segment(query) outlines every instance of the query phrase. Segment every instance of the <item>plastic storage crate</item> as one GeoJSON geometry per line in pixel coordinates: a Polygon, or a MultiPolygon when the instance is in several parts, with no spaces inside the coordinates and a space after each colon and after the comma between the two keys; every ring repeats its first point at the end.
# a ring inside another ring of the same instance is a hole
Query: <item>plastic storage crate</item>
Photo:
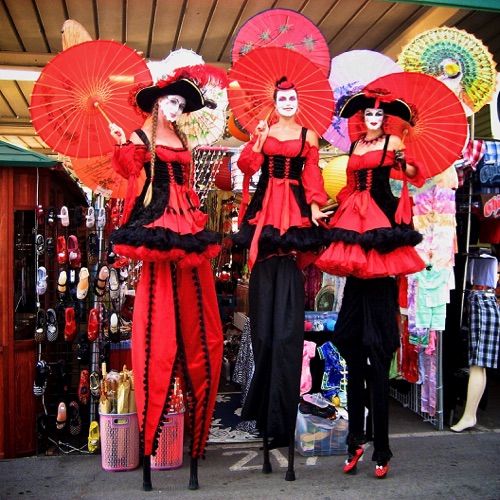
{"type": "Polygon", "coordinates": [[[139,464],[139,430],[137,413],[131,413],[127,414],[100,414],[101,445],[102,469],[110,471],[123,471],[137,468],[139,464]]]}
{"type": "Polygon", "coordinates": [[[305,456],[337,455],[346,454],[347,450],[346,440],[348,433],[348,421],[344,419],[340,419],[330,420],[313,415],[298,413],[295,437],[295,443],[296,449],[300,455],[305,456]]]}
{"type": "Polygon", "coordinates": [[[160,436],[158,447],[156,454],[151,457],[151,469],[159,470],[174,469],[181,467],[183,460],[183,447],[184,425],[184,412],[180,413],[169,413],[164,420],[160,436]]]}

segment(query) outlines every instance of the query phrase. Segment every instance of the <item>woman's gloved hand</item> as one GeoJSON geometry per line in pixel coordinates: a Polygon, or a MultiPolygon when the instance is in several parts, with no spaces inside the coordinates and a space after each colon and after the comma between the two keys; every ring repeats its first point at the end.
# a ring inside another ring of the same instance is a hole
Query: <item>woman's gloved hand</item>
{"type": "Polygon", "coordinates": [[[407,171],[406,170],[406,164],[405,155],[403,150],[395,150],[394,155],[397,165],[398,163],[403,172],[407,171]]]}

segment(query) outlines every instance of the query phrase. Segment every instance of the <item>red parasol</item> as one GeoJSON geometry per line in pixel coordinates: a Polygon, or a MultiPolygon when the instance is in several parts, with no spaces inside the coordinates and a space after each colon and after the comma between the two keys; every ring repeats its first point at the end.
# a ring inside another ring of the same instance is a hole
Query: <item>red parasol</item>
{"type": "Polygon", "coordinates": [[[319,67],[327,78],[330,71],[330,56],[328,44],[318,27],[304,15],[292,10],[281,8],[263,10],[244,23],[235,36],[231,52],[231,62],[233,66],[240,58],[254,49],[265,47],[279,47],[291,49],[305,56],[319,67]]]}
{"type": "Polygon", "coordinates": [[[281,77],[286,76],[288,80],[294,83],[298,94],[299,108],[296,118],[301,125],[316,132],[320,136],[327,130],[332,121],[334,109],[333,91],[328,80],[319,68],[306,57],[294,51],[278,47],[256,48],[240,59],[230,70],[228,94],[230,106],[238,123],[247,131],[252,132],[260,120],[268,120],[275,109],[273,95],[276,83],[281,77]]]}
{"type": "MultiPolygon", "coordinates": [[[[102,156],[88,159],[84,158],[78,159],[74,157],[71,161],[73,169],[80,182],[94,192],[108,198],[125,198],[128,184],[128,180],[123,177],[114,170],[111,164],[111,155],[107,154],[102,156]]],[[[145,179],[145,173],[142,169],[140,177],[141,181],[139,181],[140,189],[142,189],[145,179]]]]}
{"type": "Polygon", "coordinates": [[[35,85],[31,100],[30,112],[34,127],[38,134],[54,151],[74,158],[87,158],[101,156],[112,150],[115,142],[109,133],[108,122],[115,122],[128,134],[143,124],[144,118],[133,104],[137,90],[152,83],[149,69],[141,56],[128,46],[113,41],[97,40],[75,45],[63,51],[47,64],[35,85]]]}
{"type": "MultiPolygon", "coordinates": [[[[402,72],[380,77],[366,86],[364,90],[384,89],[406,102],[412,109],[412,121],[408,123],[399,118],[388,115],[384,128],[385,132],[389,134],[395,134],[404,139],[404,146],[409,155],[425,167],[424,177],[429,178],[435,176],[449,167],[460,157],[467,140],[468,132],[468,122],[461,103],[457,97],[446,85],[435,78],[426,74],[402,72]]],[[[349,134],[352,141],[356,140],[366,131],[362,114],[358,113],[349,119],[349,134]]]]}

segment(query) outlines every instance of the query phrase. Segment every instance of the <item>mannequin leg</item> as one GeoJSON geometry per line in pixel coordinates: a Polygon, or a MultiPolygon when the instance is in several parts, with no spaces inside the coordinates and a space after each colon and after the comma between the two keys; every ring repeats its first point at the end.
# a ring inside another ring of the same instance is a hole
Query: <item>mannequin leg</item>
{"type": "Polygon", "coordinates": [[[455,432],[460,432],[468,428],[474,427],[476,424],[476,415],[478,407],[486,385],[486,368],[475,365],[471,365],[470,369],[467,396],[464,412],[459,422],[450,429],[455,432]]]}

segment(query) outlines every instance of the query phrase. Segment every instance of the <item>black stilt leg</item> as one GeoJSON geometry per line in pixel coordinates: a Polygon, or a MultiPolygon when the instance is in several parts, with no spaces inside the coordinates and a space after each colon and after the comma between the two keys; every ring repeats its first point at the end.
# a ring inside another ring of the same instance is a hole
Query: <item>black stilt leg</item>
{"type": "Polygon", "coordinates": [[[294,435],[292,434],[290,438],[288,449],[288,467],[285,478],[286,481],[295,481],[294,463],[295,443],[294,435]]]}
{"type": "Polygon", "coordinates": [[[189,484],[188,488],[191,490],[196,490],[199,488],[198,477],[198,459],[196,458],[191,457],[190,466],[190,473],[189,484]]]}
{"type": "Polygon", "coordinates": [[[269,447],[269,443],[267,431],[263,431],[263,456],[264,460],[263,464],[262,471],[264,474],[268,474],[272,473],[272,467],[270,462],[269,447]]]}
{"type": "Polygon", "coordinates": [[[146,454],[143,458],[143,490],[146,491],[152,491],[151,470],[151,456],[146,454]]]}

